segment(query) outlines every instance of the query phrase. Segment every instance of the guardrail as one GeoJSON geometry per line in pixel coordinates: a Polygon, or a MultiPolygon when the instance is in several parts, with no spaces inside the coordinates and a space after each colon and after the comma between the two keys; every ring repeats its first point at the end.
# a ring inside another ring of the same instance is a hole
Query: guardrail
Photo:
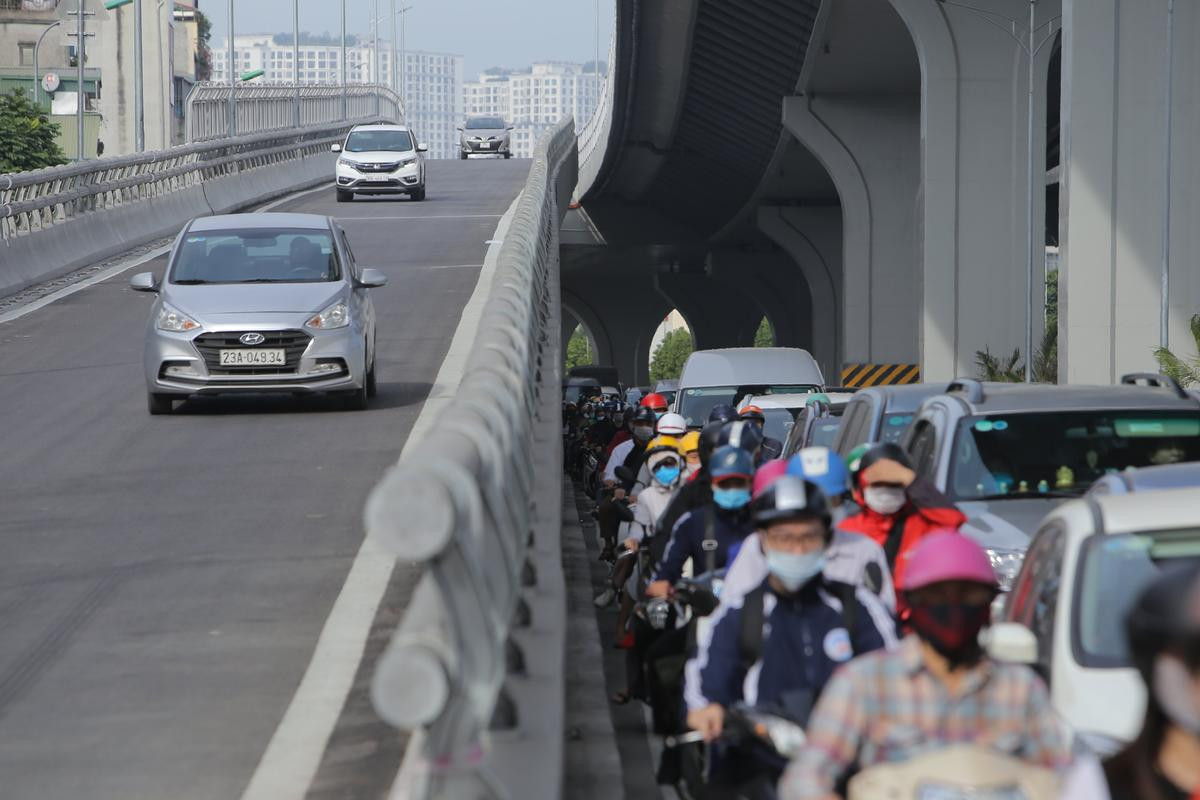
{"type": "Polygon", "coordinates": [[[353,123],[345,123],[286,130],[180,146],[161,151],[99,159],[22,173],[0,175],[0,297],[177,232],[185,221],[197,216],[229,212],[325,181],[332,183],[334,160],[329,144],[341,140],[353,123]]]}
{"type": "MultiPolygon", "coordinates": [[[[295,95],[299,87],[302,126],[329,124],[345,120],[360,121],[375,118],[403,121],[405,111],[403,102],[397,93],[385,86],[370,84],[350,84],[344,88],[345,106],[343,110],[343,87],[339,85],[279,84],[246,83],[234,86],[238,135],[293,128],[295,124],[295,95]]],[[[185,102],[185,130],[188,143],[226,137],[229,131],[228,108],[230,85],[225,83],[201,82],[192,87],[185,102]]]]}
{"type": "Polygon", "coordinates": [[[489,295],[462,382],[431,431],[374,489],[365,508],[367,530],[385,549],[408,562],[424,562],[425,571],[373,679],[372,695],[377,712],[394,726],[413,732],[394,796],[408,798],[561,797],[564,703],[565,592],[560,556],[561,515],[560,296],[557,235],[578,173],[578,153],[573,121],[568,118],[543,137],[502,246],[489,295]]]}

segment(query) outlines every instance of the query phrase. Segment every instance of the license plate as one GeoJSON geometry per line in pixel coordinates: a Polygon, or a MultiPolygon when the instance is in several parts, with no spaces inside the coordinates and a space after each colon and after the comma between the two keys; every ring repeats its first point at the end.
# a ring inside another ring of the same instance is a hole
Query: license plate
{"type": "Polygon", "coordinates": [[[483,149],[490,149],[493,145],[489,142],[484,142],[480,144],[480,148],[483,149]]]}
{"type": "Polygon", "coordinates": [[[368,175],[365,179],[369,182],[387,182],[390,178],[386,175],[368,175]]]}
{"type": "Polygon", "coordinates": [[[285,349],[222,349],[219,354],[219,362],[221,366],[286,366],[285,349]]]}

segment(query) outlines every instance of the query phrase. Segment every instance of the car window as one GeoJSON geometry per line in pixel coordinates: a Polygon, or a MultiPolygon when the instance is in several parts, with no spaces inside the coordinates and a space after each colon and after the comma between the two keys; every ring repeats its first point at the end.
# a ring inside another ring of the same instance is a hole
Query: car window
{"type": "Polygon", "coordinates": [[[885,412],[880,421],[879,433],[876,440],[879,442],[896,443],[900,441],[914,417],[914,413],[905,413],[885,412]]]}
{"type": "Polygon", "coordinates": [[[193,231],[185,235],[170,271],[170,282],[176,284],[293,283],[331,282],[342,279],[339,262],[330,231],[307,229],[239,229],[233,230],[193,231]]]}
{"type": "Polygon", "coordinates": [[[495,117],[478,117],[467,120],[465,127],[468,130],[485,129],[501,129],[506,127],[502,119],[495,117]]]}
{"type": "Polygon", "coordinates": [[[339,227],[337,229],[340,242],[349,259],[348,267],[351,274],[358,278],[361,273],[349,242],[349,238],[343,229],[339,227]]]}
{"type": "Polygon", "coordinates": [[[815,419],[809,428],[808,440],[804,447],[817,446],[832,447],[842,423],[842,418],[831,415],[815,419]]]}
{"type": "Polygon", "coordinates": [[[930,420],[922,419],[915,424],[908,451],[918,473],[930,480],[935,480],[937,428],[930,420]]]}
{"type": "Polygon", "coordinates": [[[683,389],[679,404],[679,411],[690,427],[699,427],[705,425],[712,409],[717,405],[726,404],[732,405],[748,395],[787,394],[801,394],[815,392],[818,387],[807,385],[744,385],[738,386],[695,387],[683,389]]]}
{"type": "Polygon", "coordinates": [[[387,130],[373,130],[361,129],[350,132],[343,149],[347,152],[398,151],[410,151],[414,149],[412,137],[409,131],[387,130]]]}
{"type": "Polygon", "coordinates": [[[838,436],[836,449],[839,455],[846,456],[852,449],[866,440],[860,438],[863,427],[864,418],[868,411],[868,406],[865,400],[854,399],[849,403],[843,417],[842,429],[838,436]]]}

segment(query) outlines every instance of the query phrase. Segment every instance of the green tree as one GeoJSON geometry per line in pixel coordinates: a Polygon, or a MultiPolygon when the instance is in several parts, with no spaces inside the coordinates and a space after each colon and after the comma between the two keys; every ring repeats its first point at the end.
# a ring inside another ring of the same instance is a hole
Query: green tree
{"type": "Polygon", "coordinates": [[[1022,382],[1024,373],[1019,349],[1015,349],[1008,358],[991,354],[989,348],[976,352],[976,361],[979,380],[1005,382],[1022,382]]]}
{"type": "Polygon", "coordinates": [[[1043,383],[1057,383],[1058,375],[1058,274],[1057,269],[1047,272],[1046,283],[1045,327],[1040,344],[1035,352],[1032,369],[1034,382],[1043,383]]]}
{"type": "Polygon", "coordinates": [[[679,379],[684,364],[692,352],[694,347],[690,331],[681,328],[666,335],[652,355],[650,367],[650,377],[652,381],[671,379],[679,379]]]}
{"type": "MultiPolygon", "coordinates": [[[[1185,387],[1200,383],[1200,355],[1186,360],[1164,347],[1155,348],[1154,355],[1163,374],[1176,380],[1180,385],[1185,387]]],[[[1200,314],[1191,316],[1189,325],[1196,349],[1200,353],[1200,314]]]]}
{"type": "Polygon", "coordinates": [[[195,56],[195,71],[197,81],[206,81],[211,79],[212,71],[212,56],[210,47],[211,31],[211,21],[201,11],[195,10],[195,16],[197,27],[197,36],[198,44],[195,56]]]}
{"type": "Polygon", "coordinates": [[[0,96],[0,173],[21,172],[66,163],[66,158],[56,140],[60,126],[51,122],[46,114],[33,104],[22,89],[17,89],[10,93],[0,96]]]}
{"type": "Polygon", "coordinates": [[[754,343],[754,347],[758,348],[765,347],[775,347],[775,341],[773,331],[768,320],[764,317],[761,321],[756,333],[754,343]]]}
{"type": "Polygon", "coordinates": [[[568,341],[565,357],[565,369],[569,371],[572,367],[590,365],[594,363],[593,355],[590,349],[590,344],[586,334],[581,327],[577,327],[568,341]]]}

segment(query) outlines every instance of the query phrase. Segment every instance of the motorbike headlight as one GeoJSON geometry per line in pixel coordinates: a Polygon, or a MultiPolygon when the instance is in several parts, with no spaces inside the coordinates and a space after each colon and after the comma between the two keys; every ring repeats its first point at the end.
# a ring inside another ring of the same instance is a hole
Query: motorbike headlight
{"type": "Polygon", "coordinates": [[[186,314],[165,302],[161,305],[156,324],[159,330],[175,332],[186,332],[199,329],[201,325],[186,314]]]}
{"type": "Polygon", "coordinates": [[[349,323],[349,311],[347,303],[342,299],[332,304],[313,316],[305,322],[306,327],[323,330],[346,327],[349,323]]]}
{"type": "Polygon", "coordinates": [[[1001,589],[1006,592],[1010,590],[1023,561],[1024,553],[1020,551],[993,549],[989,548],[986,551],[992,566],[997,576],[1001,589]]]}
{"type": "Polygon", "coordinates": [[[359,163],[344,157],[339,157],[337,163],[340,165],[356,169],[359,165],[359,163]]]}

